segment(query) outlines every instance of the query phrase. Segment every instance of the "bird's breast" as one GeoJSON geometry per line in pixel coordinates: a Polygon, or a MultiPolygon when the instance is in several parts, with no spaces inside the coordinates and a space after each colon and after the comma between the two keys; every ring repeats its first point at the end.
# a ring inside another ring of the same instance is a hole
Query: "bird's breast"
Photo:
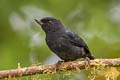
{"type": "Polygon", "coordinates": [[[46,36],[46,42],[49,48],[54,52],[62,52],[70,46],[66,45],[67,41],[66,40],[63,36],[57,35],[49,35],[51,36],[46,36]]]}

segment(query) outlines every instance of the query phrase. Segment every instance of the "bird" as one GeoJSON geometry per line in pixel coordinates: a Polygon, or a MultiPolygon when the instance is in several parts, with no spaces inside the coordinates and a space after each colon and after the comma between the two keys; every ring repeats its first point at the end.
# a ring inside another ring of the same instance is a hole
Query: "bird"
{"type": "Polygon", "coordinates": [[[41,19],[34,19],[42,28],[46,35],[45,42],[46,40],[46,43],[51,51],[54,53],[60,58],[66,62],[71,61],[77,60],[78,59],[83,58],[87,60],[92,60],[96,58],[91,54],[91,53],[87,45],[79,35],[70,29],[69,29],[63,25],[61,21],[55,18],[51,17],[45,17],[41,19]]]}

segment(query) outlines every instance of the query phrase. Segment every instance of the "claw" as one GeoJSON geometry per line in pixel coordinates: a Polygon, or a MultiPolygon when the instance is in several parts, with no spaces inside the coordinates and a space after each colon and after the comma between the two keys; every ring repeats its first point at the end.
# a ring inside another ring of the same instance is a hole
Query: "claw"
{"type": "Polygon", "coordinates": [[[59,70],[60,65],[65,61],[59,60],[56,64],[56,70],[59,70]]]}
{"type": "Polygon", "coordinates": [[[85,59],[85,69],[91,68],[90,67],[90,60],[87,56],[85,59]]]}

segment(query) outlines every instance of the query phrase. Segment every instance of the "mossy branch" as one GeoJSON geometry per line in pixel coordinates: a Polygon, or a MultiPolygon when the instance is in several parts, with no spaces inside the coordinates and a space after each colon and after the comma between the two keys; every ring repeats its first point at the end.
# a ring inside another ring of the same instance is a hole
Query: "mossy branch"
{"type": "MultiPolygon", "coordinates": [[[[39,74],[52,74],[58,72],[62,72],[72,70],[76,70],[80,69],[78,70],[85,69],[86,67],[86,62],[84,61],[72,61],[68,62],[65,62],[60,64],[56,64],[46,65],[34,66],[22,68],[8,70],[4,70],[0,71],[0,78],[16,77],[20,77],[25,76],[39,74]]],[[[120,67],[120,58],[116,58],[118,59],[99,59],[91,60],[90,63],[89,68],[90,66],[90,68],[99,66],[103,66],[107,67],[105,66],[116,67],[120,67]]]]}

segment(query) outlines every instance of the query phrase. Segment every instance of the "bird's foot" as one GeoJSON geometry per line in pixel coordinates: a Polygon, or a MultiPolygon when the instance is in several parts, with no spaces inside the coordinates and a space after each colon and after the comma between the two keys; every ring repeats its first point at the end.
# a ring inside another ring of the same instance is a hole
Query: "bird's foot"
{"type": "Polygon", "coordinates": [[[55,64],[60,64],[64,62],[65,61],[60,60],[55,64]]]}
{"type": "Polygon", "coordinates": [[[87,56],[85,59],[85,69],[91,68],[90,67],[90,60],[87,56]]]}
{"type": "Polygon", "coordinates": [[[59,70],[60,65],[65,62],[61,60],[59,60],[56,64],[56,70],[59,70]]]}

